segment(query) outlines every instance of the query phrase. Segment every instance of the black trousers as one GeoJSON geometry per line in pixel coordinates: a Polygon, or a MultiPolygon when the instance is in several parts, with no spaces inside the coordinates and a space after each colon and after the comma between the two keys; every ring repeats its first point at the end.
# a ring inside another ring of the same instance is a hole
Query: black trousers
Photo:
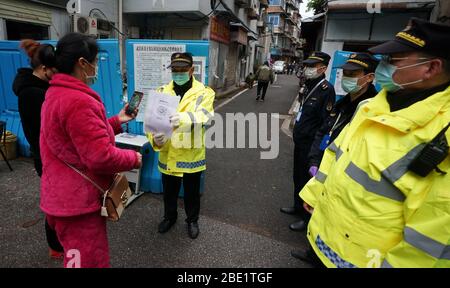
{"type": "Polygon", "coordinates": [[[257,92],[257,93],[258,98],[260,95],[262,99],[264,99],[266,94],[269,83],[269,82],[262,81],[258,81],[257,92]],[[262,90],[262,97],[261,95],[261,88],[262,90]]]}
{"type": "Polygon", "coordinates": [[[305,221],[309,221],[311,215],[303,207],[303,200],[299,197],[299,193],[309,180],[311,177],[309,174],[308,156],[311,146],[311,142],[306,142],[299,144],[295,144],[294,151],[294,167],[293,171],[294,189],[294,207],[305,221]]]}
{"type": "Polygon", "coordinates": [[[49,247],[53,250],[59,252],[64,252],[64,250],[57,237],[56,232],[56,231],[52,229],[48,223],[46,216],[45,218],[45,229],[47,242],[49,247]]]}
{"type": "Polygon", "coordinates": [[[162,174],[163,189],[164,197],[164,218],[170,220],[176,220],[178,215],[177,210],[177,202],[180,189],[182,183],[184,188],[184,201],[185,211],[187,216],[186,221],[188,223],[197,222],[199,217],[200,205],[200,185],[202,171],[195,173],[184,173],[183,177],[179,177],[162,174]]]}

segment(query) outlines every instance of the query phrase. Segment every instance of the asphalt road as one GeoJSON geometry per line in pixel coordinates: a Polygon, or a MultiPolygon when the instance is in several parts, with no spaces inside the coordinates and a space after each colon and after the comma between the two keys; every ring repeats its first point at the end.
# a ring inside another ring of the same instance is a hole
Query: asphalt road
{"type": "MultiPolygon", "coordinates": [[[[255,148],[228,149],[214,148],[207,151],[207,168],[204,193],[201,200],[200,235],[195,241],[188,238],[182,208],[182,201],[179,201],[179,219],[173,229],[164,235],[157,233],[157,226],[163,215],[161,195],[146,193],[129,206],[119,223],[108,223],[112,267],[282,267],[293,268],[310,266],[290,256],[291,249],[304,249],[306,245],[306,238],[303,234],[290,231],[287,226],[296,219],[292,216],[285,215],[279,212],[279,207],[292,205],[292,158],[293,148],[292,139],[279,130],[279,156],[272,160],[260,160],[260,152],[265,149],[255,148]]],[[[5,163],[0,162],[0,252],[0,267],[62,267],[62,262],[49,259],[44,232],[43,214],[39,209],[39,179],[36,175],[31,160],[22,158],[11,162],[15,172],[9,172],[5,163]]],[[[264,103],[255,101],[256,87],[243,93],[215,112],[221,115],[228,113],[262,113],[286,115],[296,95],[297,83],[295,76],[279,76],[277,82],[270,87],[264,103]]],[[[218,105],[227,100],[221,100],[218,105]]]]}

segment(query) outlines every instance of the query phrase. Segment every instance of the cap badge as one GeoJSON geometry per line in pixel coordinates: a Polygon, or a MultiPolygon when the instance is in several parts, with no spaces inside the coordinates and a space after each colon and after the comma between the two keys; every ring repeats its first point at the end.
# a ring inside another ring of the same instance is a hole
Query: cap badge
{"type": "Polygon", "coordinates": [[[423,47],[426,45],[426,42],[423,40],[417,37],[405,32],[399,32],[396,36],[414,44],[418,46],[423,47]]]}

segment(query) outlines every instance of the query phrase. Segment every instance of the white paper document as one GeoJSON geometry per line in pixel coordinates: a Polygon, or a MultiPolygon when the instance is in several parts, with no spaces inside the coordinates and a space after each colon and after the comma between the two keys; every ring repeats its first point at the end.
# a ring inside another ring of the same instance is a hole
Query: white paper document
{"type": "Polygon", "coordinates": [[[180,101],[180,97],[154,91],[149,91],[147,96],[147,101],[145,110],[144,123],[144,129],[146,133],[163,133],[170,138],[172,134],[173,129],[170,123],[170,117],[176,113],[177,108],[180,101]]]}

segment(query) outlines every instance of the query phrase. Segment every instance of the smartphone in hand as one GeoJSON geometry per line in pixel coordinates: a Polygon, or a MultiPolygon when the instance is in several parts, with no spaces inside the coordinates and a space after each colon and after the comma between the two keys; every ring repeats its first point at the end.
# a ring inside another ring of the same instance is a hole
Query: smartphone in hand
{"type": "Polygon", "coordinates": [[[125,112],[127,115],[131,115],[138,107],[143,98],[143,93],[138,91],[134,91],[134,92],[128,104],[129,104],[125,112]]]}

